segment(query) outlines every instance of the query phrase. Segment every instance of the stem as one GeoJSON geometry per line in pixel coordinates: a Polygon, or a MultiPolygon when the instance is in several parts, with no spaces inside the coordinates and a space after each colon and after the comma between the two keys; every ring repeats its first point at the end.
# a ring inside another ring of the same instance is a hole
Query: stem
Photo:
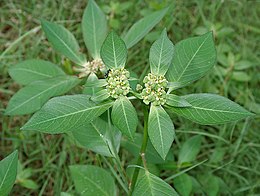
{"type": "MultiPolygon", "coordinates": [[[[139,155],[136,165],[141,165],[142,159],[145,155],[146,147],[147,147],[148,137],[148,107],[145,105],[143,105],[144,122],[143,139],[142,144],[139,155]]],[[[134,190],[137,179],[139,173],[139,169],[141,168],[136,167],[134,171],[134,173],[132,179],[130,183],[130,191],[129,195],[131,196],[133,191],[134,190]]]]}

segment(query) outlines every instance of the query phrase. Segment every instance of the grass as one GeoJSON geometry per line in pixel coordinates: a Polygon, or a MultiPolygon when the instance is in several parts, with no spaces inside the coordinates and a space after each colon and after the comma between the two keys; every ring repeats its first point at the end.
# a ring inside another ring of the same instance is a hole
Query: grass
{"type": "MultiPolygon", "coordinates": [[[[173,153],[176,158],[181,145],[191,136],[199,134],[203,136],[203,141],[200,153],[197,158],[197,162],[209,160],[187,172],[207,188],[207,180],[211,173],[224,181],[220,189],[231,195],[255,195],[260,193],[260,137],[259,133],[260,125],[260,93],[259,88],[260,68],[259,64],[260,60],[259,36],[260,32],[260,2],[243,0],[239,1],[211,1],[207,0],[177,1],[164,0],[158,1],[113,1],[109,3],[104,0],[98,2],[107,13],[111,26],[119,32],[125,32],[137,19],[150,10],[155,10],[170,4],[170,9],[167,15],[159,25],[142,41],[130,50],[128,62],[129,68],[141,75],[147,63],[149,47],[166,25],[170,37],[175,43],[188,37],[197,35],[208,30],[214,30],[218,54],[218,62],[213,71],[193,85],[178,91],[180,95],[189,93],[208,92],[221,94],[241,104],[258,115],[253,119],[247,119],[226,125],[212,126],[201,126],[173,115],[177,138],[173,145],[173,153]],[[238,66],[241,61],[249,66],[241,70],[238,66]],[[135,6],[139,8],[140,12],[136,12],[135,6]]],[[[39,19],[43,18],[61,23],[74,33],[84,51],[84,46],[81,34],[80,23],[83,10],[87,2],[62,0],[58,1],[36,1],[2,0],[0,4],[1,9],[0,18],[0,119],[1,126],[0,131],[1,136],[0,147],[0,159],[6,156],[16,148],[19,149],[19,159],[24,169],[31,168],[31,173],[28,178],[20,179],[15,186],[11,195],[59,195],[61,191],[73,192],[73,184],[70,177],[68,166],[76,163],[101,165],[108,167],[99,156],[91,152],[76,147],[67,135],[49,135],[31,132],[22,132],[18,129],[25,123],[28,117],[6,117],[2,114],[10,98],[20,87],[11,80],[7,72],[8,67],[25,59],[38,58],[44,59],[62,65],[65,59],[52,50],[39,26],[39,19]],[[25,179],[31,179],[39,186],[35,189],[24,188],[30,183],[24,183],[25,179]]],[[[133,157],[123,148],[120,152],[124,166],[131,162],[133,157]]],[[[161,171],[160,176],[165,179],[176,174],[177,170],[173,168],[161,171]]],[[[172,184],[172,180],[168,181],[172,184]]]]}

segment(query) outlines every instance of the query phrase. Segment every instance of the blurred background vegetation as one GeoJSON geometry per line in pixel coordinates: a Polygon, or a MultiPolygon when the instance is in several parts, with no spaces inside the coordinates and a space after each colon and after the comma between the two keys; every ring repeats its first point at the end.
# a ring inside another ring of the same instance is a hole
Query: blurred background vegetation
{"type": "MultiPolygon", "coordinates": [[[[247,119],[230,124],[215,126],[201,126],[179,117],[173,115],[174,122],[176,129],[176,139],[171,152],[177,157],[180,148],[185,141],[193,135],[203,135],[201,148],[195,163],[205,160],[207,161],[186,173],[198,180],[198,186],[193,186],[193,193],[211,195],[255,195],[260,193],[260,96],[260,0],[186,0],[134,0],[130,1],[118,0],[100,0],[96,1],[107,15],[111,29],[115,29],[118,33],[124,32],[137,20],[153,11],[169,6],[169,11],[162,21],[140,42],[128,52],[128,68],[140,75],[148,64],[149,47],[158,36],[163,28],[167,27],[168,35],[174,43],[189,37],[199,35],[211,30],[214,32],[218,58],[215,68],[203,78],[192,85],[178,91],[179,96],[190,93],[208,92],[220,94],[238,103],[257,114],[254,119],[247,119]],[[201,185],[203,190],[199,190],[201,185]]],[[[0,139],[0,160],[15,149],[19,150],[20,165],[16,184],[11,195],[59,195],[60,192],[73,190],[73,186],[67,166],[76,163],[102,165],[100,157],[92,152],[76,147],[66,135],[50,135],[31,132],[22,132],[18,129],[26,122],[28,116],[7,117],[2,115],[10,97],[21,87],[10,79],[7,68],[23,60],[35,58],[47,60],[64,67],[64,58],[60,55],[53,51],[40,28],[39,18],[42,18],[60,23],[70,30],[76,37],[83,51],[86,52],[84,46],[80,23],[87,0],[74,1],[68,0],[0,0],[0,7],[0,139]]],[[[177,172],[174,168],[165,169],[154,165],[152,171],[164,179],[177,172]]],[[[121,149],[120,154],[125,168],[134,157],[125,149],[121,149]]],[[[174,182],[168,182],[174,186],[174,182]]]]}

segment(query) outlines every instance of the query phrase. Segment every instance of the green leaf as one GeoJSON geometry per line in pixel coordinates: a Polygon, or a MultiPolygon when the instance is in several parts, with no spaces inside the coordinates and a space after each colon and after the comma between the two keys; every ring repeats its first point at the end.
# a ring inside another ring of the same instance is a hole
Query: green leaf
{"type": "Polygon", "coordinates": [[[63,133],[75,130],[80,127],[90,122],[99,116],[112,106],[113,103],[109,102],[101,105],[97,105],[90,101],[88,95],[70,95],[64,96],[54,98],[48,101],[38,112],[34,114],[31,118],[20,130],[36,130],[41,132],[53,134],[58,133],[63,133]]]}
{"type": "Polygon", "coordinates": [[[60,53],[67,57],[69,59],[77,64],[82,65],[86,62],[84,55],[80,53],[80,49],[78,44],[75,38],[71,32],[70,32],[62,26],[45,20],[41,20],[41,25],[44,32],[49,41],[52,45],[55,50],[60,53]]]}
{"type": "Polygon", "coordinates": [[[174,139],[174,127],[172,122],[169,116],[166,112],[161,106],[157,106],[151,105],[148,122],[148,132],[150,140],[156,150],[164,160],[171,146],[174,139]]]}
{"type": "Polygon", "coordinates": [[[150,64],[151,70],[152,73],[158,75],[165,75],[171,63],[173,54],[174,47],[172,42],[171,42],[167,36],[167,33],[165,28],[158,39],[156,40],[151,47],[149,57],[150,64]]]}
{"type": "Polygon", "coordinates": [[[199,135],[189,138],[186,142],[185,140],[184,144],[181,147],[179,154],[178,159],[179,164],[192,162],[193,161],[197,158],[196,157],[200,150],[202,137],[199,135]]]}
{"type": "Polygon", "coordinates": [[[192,179],[188,174],[184,173],[183,174],[176,177],[173,182],[174,186],[174,187],[180,195],[185,196],[190,196],[192,191],[192,179]]]}
{"type": "Polygon", "coordinates": [[[208,196],[214,196],[218,195],[219,191],[220,191],[220,187],[218,178],[217,177],[213,175],[208,175],[210,176],[207,176],[203,184],[204,191],[205,191],[208,196]]]}
{"type": "Polygon", "coordinates": [[[18,83],[24,85],[26,85],[32,82],[39,80],[47,79],[56,76],[62,76],[66,74],[56,65],[50,62],[42,60],[33,59],[31,60],[27,60],[17,64],[11,67],[8,71],[11,77],[18,83]]]}
{"type": "Polygon", "coordinates": [[[175,108],[173,107],[169,109],[179,115],[189,119],[195,122],[206,125],[209,124],[221,124],[242,119],[254,115],[239,105],[224,97],[218,95],[203,93],[199,94],[192,94],[181,97],[185,99],[192,105],[192,107],[180,108],[175,108]]]}
{"type": "Polygon", "coordinates": [[[124,96],[120,96],[115,102],[113,106],[111,116],[113,124],[125,135],[132,139],[132,141],[134,137],[133,137],[137,127],[138,123],[138,119],[136,111],[132,104],[128,99],[128,98],[124,96]]]}
{"type": "Polygon", "coordinates": [[[100,118],[98,118],[91,122],[81,127],[73,131],[72,130],[72,135],[80,145],[97,153],[105,156],[109,156],[112,157],[113,155],[110,150],[109,145],[111,142],[108,136],[108,133],[111,132],[113,133],[114,141],[118,141],[115,145],[118,147],[120,143],[121,134],[120,134],[119,130],[112,126],[110,130],[110,128],[108,123],[100,118]]]}
{"type": "Polygon", "coordinates": [[[102,90],[101,90],[95,93],[96,94],[92,96],[91,99],[92,101],[96,102],[100,102],[105,100],[109,98],[110,95],[109,94],[107,90],[108,89],[104,89],[102,90]]]}
{"type": "Polygon", "coordinates": [[[37,183],[35,181],[28,179],[22,179],[19,183],[20,185],[28,189],[32,189],[35,190],[39,187],[37,183]]]}
{"type": "Polygon", "coordinates": [[[251,81],[252,78],[251,75],[248,74],[244,72],[240,71],[234,71],[232,74],[231,78],[234,80],[241,82],[246,82],[251,81]]]}
{"type": "Polygon", "coordinates": [[[170,106],[177,107],[190,107],[193,106],[189,103],[183,98],[179,96],[172,94],[167,94],[166,99],[166,104],[170,106]]]}
{"type": "Polygon", "coordinates": [[[109,33],[103,44],[101,48],[101,56],[104,63],[107,67],[108,68],[112,69],[115,68],[119,68],[124,67],[127,59],[127,49],[125,44],[123,40],[113,31],[109,33]]]}
{"type": "Polygon", "coordinates": [[[147,171],[145,171],[144,175],[139,178],[136,185],[134,189],[133,196],[174,196],[178,196],[178,195],[174,189],[168,184],[158,177],[152,174],[147,171]]]}
{"type": "Polygon", "coordinates": [[[182,41],[176,44],[174,49],[174,53],[173,57],[172,64],[168,70],[166,77],[170,82],[176,82],[181,83],[182,86],[185,86],[194,81],[197,80],[206,74],[214,65],[216,61],[216,50],[214,44],[212,32],[209,32],[201,36],[190,38],[182,41]]]}
{"type": "Polygon", "coordinates": [[[132,47],[133,46],[145,36],[157,23],[159,23],[164,16],[168,10],[168,8],[164,8],[164,9],[157,11],[147,16],[146,16],[135,23],[128,31],[124,37],[124,40],[128,49],[132,47]]]}
{"type": "Polygon", "coordinates": [[[62,76],[60,77],[43,80],[38,81],[31,83],[25,87],[19,90],[11,99],[8,104],[7,108],[5,112],[6,115],[20,115],[29,114],[34,112],[40,109],[43,104],[50,98],[56,96],[61,95],[65,93],[78,84],[81,81],[77,78],[72,76],[62,76]]]}
{"type": "Polygon", "coordinates": [[[96,58],[100,58],[100,51],[102,44],[104,41],[106,37],[107,33],[107,22],[105,14],[102,11],[98,6],[94,0],[89,0],[86,8],[83,15],[82,22],[82,26],[83,36],[85,44],[89,51],[91,55],[94,59],[96,58]]]}
{"type": "Polygon", "coordinates": [[[3,196],[7,196],[10,192],[15,182],[17,173],[18,157],[18,153],[16,149],[15,151],[4,159],[0,161],[0,195],[3,196]]]}
{"type": "Polygon", "coordinates": [[[84,86],[83,93],[84,94],[92,96],[94,95],[101,90],[103,89],[100,87],[99,86],[101,85],[96,85],[96,86],[93,84],[98,84],[99,82],[99,80],[97,76],[95,75],[97,74],[91,73],[87,79],[87,80],[84,86]],[[94,85],[91,85],[92,84],[94,85]]]}
{"type": "Polygon", "coordinates": [[[72,165],[74,166],[70,166],[70,170],[72,177],[73,180],[75,184],[76,190],[81,196],[91,196],[95,195],[102,196],[115,196],[116,194],[116,188],[114,180],[110,174],[105,170],[99,167],[90,165],[72,165]]]}
{"type": "Polygon", "coordinates": [[[100,79],[96,80],[91,80],[84,85],[86,87],[102,87],[106,85],[107,83],[106,79],[100,79]]]}

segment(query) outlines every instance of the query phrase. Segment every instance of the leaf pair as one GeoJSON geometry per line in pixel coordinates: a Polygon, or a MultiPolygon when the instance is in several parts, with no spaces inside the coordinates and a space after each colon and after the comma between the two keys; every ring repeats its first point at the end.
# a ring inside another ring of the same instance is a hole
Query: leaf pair
{"type": "MultiPolygon", "coordinates": [[[[137,114],[132,104],[128,99],[126,96],[121,96],[117,99],[116,99],[113,105],[112,110],[111,116],[113,124],[118,127],[120,131],[131,139],[133,140],[134,133],[135,133],[138,122],[137,114]]],[[[123,40],[113,31],[107,36],[107,37],[101,49],[101,56],[103,61],[107,67],[107,68],[112,69],[124,68],[127,58],[127,48],[123,40]]]]}

